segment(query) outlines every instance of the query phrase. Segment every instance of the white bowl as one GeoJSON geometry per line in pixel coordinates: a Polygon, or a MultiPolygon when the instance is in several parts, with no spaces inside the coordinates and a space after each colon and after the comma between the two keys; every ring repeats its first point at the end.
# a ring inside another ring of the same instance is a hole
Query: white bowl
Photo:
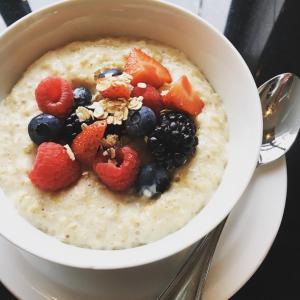
{"type": "Polygon", "coordinates": [[[260,103],[255,83],[244,61],[228,40],[202,19],[178,7],[161,1],[139,0],[78,0],[76,1],[64,1],[28,15],[6,30],[0,37],[0,97],[5,97],[27,67],[36,59],[48,50],[53,49],[72,41],[95,38],[100,36],[123,35],[151,38],[181,49],[206,75],[208,79],[223,100],[228,118],[230,136],[229,147],[229,160],[221,184],[205,208],[180,230],[158,241],[139,247],[123,250],[107,251],[84,249],[64,244],[36,229],[19,215],[2,192],[0,204],[0,233],[6,238],[20,248],[43,259],[71,267],[104,270],[127,268],[142,265],[161,260],[179,252],[194,244],[215,227],[229,214],[247,186],[256,166],[262,134],[262,120],[260,103]]]}

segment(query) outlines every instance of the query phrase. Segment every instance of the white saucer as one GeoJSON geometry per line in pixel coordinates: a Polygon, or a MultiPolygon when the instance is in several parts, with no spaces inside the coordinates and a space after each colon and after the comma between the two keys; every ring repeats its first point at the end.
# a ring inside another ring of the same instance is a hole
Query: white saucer
{"type": "MultiPolygon", "coordinates": [[[[246,192],[230,216],[223,232],[215,255],[205,293],[204,300],[220,300],[229,298],[244,285],[257,269],[262,262],[271,247],[280,225],[282,218],[286,199],[287,177],[285,160],[283,159],[273,164],[258,168],[246,192]]],[[[21,300],[43,300],[47,299],[66,300],[89,300],[66,288],[55,284],[44,275],[36,271],[20,254],[17,249],[2,238],[0,238],[0,279],[7,288],[21,300]]]]}

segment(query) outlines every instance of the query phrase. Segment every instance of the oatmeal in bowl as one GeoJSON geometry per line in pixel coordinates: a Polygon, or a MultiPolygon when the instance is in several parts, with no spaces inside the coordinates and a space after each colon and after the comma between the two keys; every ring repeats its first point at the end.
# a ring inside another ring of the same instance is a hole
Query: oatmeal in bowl
{"type": "Polygon", "coordinates": [[[227,147],[229,134],[226,115],[221,98],[214,90],[203,74],[181,51],[151,40],[126,38],[102,38],[97,40],[74,42],[45,54],[30,66],[5,100],[0,103],[1,113],[10,117],[0,119],[0,138],[7,141],[0,149],[0,159],[4,167],[0,171],[0,186],[21,215],[37,228],[65,243],[85,248],[108,250],[131,248],[154,242],[182,228],[207,204],[220,183],[228,158],[227,147]]]}
{"type": "MultiPolygon", "coordinates": [[[[0,234],[20,249],[26,258],[37,256],[39,261],[50,266],[75,270],[83,276],[80,269],[95,270],[103,275],[103,280],[96,279],[91,291],[98,299],[133,299],[132,290],[139,290],[135,299],[158,294],[172,277],[193,245],[219,224],[230,212],[245,190],[255,169],[261,141],[262,131],[261,107],[255,83],[244,61],[228,40],[202,19],[169,3],[150,0],[78,0],[61,2],[30,14],[6,30],[0,37],[1,42],[0,55],[2,62],[0,69],[1,144],[0,203],[0,234]],[[141,76],[146,69],[149,78],[141,76]],[[110,88],[114,83],[119,89],[110,88]]],[[[75,283],[71,286],[81,286],[72,275],[75,283]]],[[[51,275],[57,281],[60,275],[51,275]]],[[[33,264],[41,269],[40,263],[33,264]]]]}

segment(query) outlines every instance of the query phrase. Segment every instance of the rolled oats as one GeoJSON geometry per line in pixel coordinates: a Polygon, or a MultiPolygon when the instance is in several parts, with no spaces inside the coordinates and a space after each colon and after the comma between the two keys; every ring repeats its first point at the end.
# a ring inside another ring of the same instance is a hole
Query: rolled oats
{"type": "Polygon", "coordinates": [[[118,142],[118,135],[114,134],[108,134],[106,137],[101,140],[101,144],[105,150],[106,149],[107,149],[115,146],[118,142]]]}
{"type": "Polygon", "coordinates": [[[27,145],[23,148],[24,153],[29,154],[33,152],[34,148],[34,144],[31,143],[27,145]]]}
{"type": "Polygon", "coordinates": [[[107,124],[113,124],[114,123],[114,119],[113,116],[108,116],[107,119],[107,124]]]}
{"type": "Polygon", "coordinates": [[[131,98],[129,103],[128,108],[134,110],[138,110],[142,107],[143,103],[143,97],[141,96],[137,97],[135,97],[131,98]]]}
{"type": "Polygon", "coordinates": [[[108,149],[107,150],[107,151],[111,159],[115,159],[116,157],[116,152],[114,148],[112,147],[108,149]]]}
{"type": "Polygon", "coordinates": [[[126,106],[124,109],[123,116],[123,120],[127,120],[129,112],[129,110],[126,106]]]}
{"type": "MultiPolygon", "coordinates": [[[[108,124],[121,125],[123,121],[124,121],[128,118],[128,114],[129,110],[128,108],[132,100],[128,100],[121,98],[119,99],[114,100],[108,99],[104,99],[100,101],[98,105],[102,107],[103,109],[103,114],[101,114],[101,118],[104,119],[106,118],[108,124]]],[[[134,109],[138,109],[142,106],[141,97],[139,101],[135,100],[135,102],[133,106],[132,104],[133,110],[135,106],[136,108],[134,109]]],[[[94,114],[95,119],[96,118],[100,117],[99,116],[94,114]]],[[[93,103],[94,108],[96,103],[93,103]]],[[[100,113],[100,108],[99,111],[100,113]]]]}
{"type": "Polygon", "coordinates": [[[99,102],[101,100],[105,98],[100,94],[102,93],[97,93],[93,95],[91,102],[94,103],[95,102],[99,102]]]}
{"type": "Polygon", "coordinates": [[[93,104],[89,106],[89,108],[94,109],[93,114],[94,118],[99,119],[103,119],[107,118],[108,114],[108,113],[104,111],[104,108],[101,102],[94,102],[93,104]]]}
{"type": "Polygon", "coordinates": [[[81,126],[82,131],[83,130],[87,127],[89,126],[85,123],[82,123],[81,126]]]}
{"type": "Polygon", "coordinates": [[[76,112],[75,112],[80,122],[83,122],[91,118],[94,119],[93,112],[85,107],[81,106],[79,106],[76,110],[76,112]]]}

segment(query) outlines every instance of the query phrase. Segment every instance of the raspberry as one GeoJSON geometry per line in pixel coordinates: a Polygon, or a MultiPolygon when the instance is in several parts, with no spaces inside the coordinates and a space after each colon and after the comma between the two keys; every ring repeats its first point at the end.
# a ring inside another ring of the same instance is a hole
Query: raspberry
{"type": "Polygon", "coordinates": [[[40,82],[35,91],[35,95],[38,106],[41,111],[45,113],[48,113],[57,117],[64,117],[69,114],[72,108],[74,103],[73,94],[72,88],[69,82],[61,78],[57,77],[47,77],[40,82]]]}
{"type": "Polygon", "coordinates": [[[100,143],[101,139],[103,138],[106,127],[107,126],[106,121],[96,121],[96,122],[86,127],[81,133],[77,135],[73,141],[72,145],[72,149],[74,153],[76,158],[82,163],[88,166],[92,165],[97,153],[100,143]]]}
{"type": "Polygon", "coordinates": [[[143,105],[148,107],[152,109],[158,117],[160,113],[160,112],[163,108],[162,96],[161,95],[157,89],[150,85],[146,85],[146,87],[141,87],[137,86],[132,90],[131,95],[133,97],[143,96],[143,105]]]}
{"type": "Polygon", "coordinates": [[[140,164],[140,160],[137,152],[128,146],[126,146],[117,151],[117,158],[115,163],[110,161],[107,162],[105,158],[101,156],[95,161],[94,166],[94,170],[99,177],[102,182],[110,189],[114,191],[124,191],[128,189],[135,183],[139,169],[140,164]]]}
{"type": "Polygon", "coordinates": [[[71,159],[68,154],[66,149],[62,145],[51,142],[41,144],[38,148],[38,150],[35,162],[33,168],[29,173],[29,177],[32,183],[37,187],[42,190],[52,192],[65,188],[69,186],[77,181],[81,175],[81,171],[79,163],[76,161],[71,159]]]}

